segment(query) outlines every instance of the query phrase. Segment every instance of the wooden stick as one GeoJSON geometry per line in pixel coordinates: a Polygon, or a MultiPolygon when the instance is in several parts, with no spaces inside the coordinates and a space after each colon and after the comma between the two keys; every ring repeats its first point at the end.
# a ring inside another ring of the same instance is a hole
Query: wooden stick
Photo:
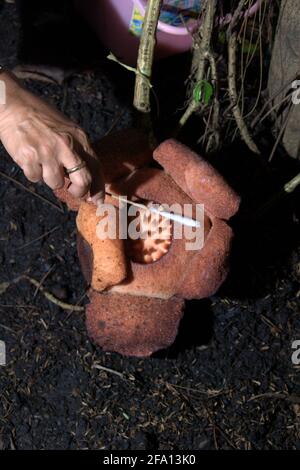
{"type": "Polygon", "coordinates": [[[107,195],[126,204],[131,205],[138,208],[151,213],[155,215],[159,215],[164,218],[180,223],[182,225],[186,226],[199,228],[201,226],[200,222],[194,219],[187,217],[182,216],[182,215],[165,211],[163,209],[159,209],[152,207],[147,207],[146,205],[132,201],[124,197],[120,196],[107,192],[106,193],[107,195]]]}
{"type": "Polygon", "coordinates": [[[163,0],[149,0],[147,6],[139,49],[138,55],[136,80],[135,84],[134,105],[137,110],[144,113],[149,113],[151,109],[150,102],[150,87],[155,46],[156,44],[156,31],[163,0]]]}

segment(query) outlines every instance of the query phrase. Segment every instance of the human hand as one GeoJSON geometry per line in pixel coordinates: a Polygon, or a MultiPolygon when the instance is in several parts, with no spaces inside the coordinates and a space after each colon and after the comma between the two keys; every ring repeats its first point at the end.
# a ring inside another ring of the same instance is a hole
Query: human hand
{"type": "Polygon", "coordinates": [[[86,196],[89,191],[94,204],[104,199],[104,185],[100,163],[90,145],[87,136],[83,130],[53,107],[24,89],[11,74],[4,72],[0,77],[6,84],[6,104],[0,106],[0,138],[5,148],[12,158],[22,169],[26,177],[33,182],[44,181],[51,189],[56,190],[64,186],[66,173],[71,181],[68,190],[74,197],[79,198],[86,196]],[[94,182],[92,175],[97,175],[94,182]]]}

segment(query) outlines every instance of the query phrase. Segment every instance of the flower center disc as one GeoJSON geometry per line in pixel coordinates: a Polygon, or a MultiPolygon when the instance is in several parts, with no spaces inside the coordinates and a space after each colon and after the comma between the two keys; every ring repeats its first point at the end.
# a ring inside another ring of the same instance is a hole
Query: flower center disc
{"type": "Polygon", "coordinates": [[[128,242],[129,256],[133,262],[143,264],[150,264],[160,260],[163,256],[167,254],[172,242],[172,222],[159,214],[155,214],[147,210],[140,210],[138,218],[136,219],[136,234],[138,234],[138,238],[136,239],[129,238],[128,242]]]}

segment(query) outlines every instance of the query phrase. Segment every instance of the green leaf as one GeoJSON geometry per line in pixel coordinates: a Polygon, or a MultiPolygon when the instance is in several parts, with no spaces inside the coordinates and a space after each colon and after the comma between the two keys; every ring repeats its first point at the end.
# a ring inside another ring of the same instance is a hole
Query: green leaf
{"type": "Polygon", "coordinates": [[[194,91],[194,100],[198,103],[202,102],[201,101],[205,104],[209,104],[210,101],[213,95],[214,91],[212,84],[210,83],[206,80],[202,80],[196,84],[194,91]]]}

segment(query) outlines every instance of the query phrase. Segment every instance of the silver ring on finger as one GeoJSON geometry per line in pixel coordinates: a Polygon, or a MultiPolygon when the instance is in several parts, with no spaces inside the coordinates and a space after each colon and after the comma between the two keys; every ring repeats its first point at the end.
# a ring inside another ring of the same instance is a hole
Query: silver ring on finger
{"type": "Polygon", "coordinates": [[[86,163],[84,162],[82,162],[82,163],[72,168],[68,169],[65,170],[67,174],[68,175],[69,175],[78,171],[86,167],[86,163]]]}

